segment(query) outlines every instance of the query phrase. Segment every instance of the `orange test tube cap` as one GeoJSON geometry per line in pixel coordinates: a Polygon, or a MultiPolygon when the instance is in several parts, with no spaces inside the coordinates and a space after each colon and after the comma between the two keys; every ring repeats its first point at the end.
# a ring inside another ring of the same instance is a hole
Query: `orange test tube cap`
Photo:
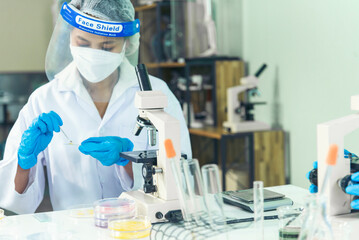
{"type": "Polygon", "coordinates": [[[166,139],[164,143],[165,145],[166,152],[167,158],[174,158],[176,155],[171,139],[166,139]]]}
{"type": "Polygon", "coordinates": [[[335,165],[337,160],[338,148],[339,147],[335,144],[331,144],[329,149],[328,154],[326,161],[327,164],[330,165],[335,165]]]}

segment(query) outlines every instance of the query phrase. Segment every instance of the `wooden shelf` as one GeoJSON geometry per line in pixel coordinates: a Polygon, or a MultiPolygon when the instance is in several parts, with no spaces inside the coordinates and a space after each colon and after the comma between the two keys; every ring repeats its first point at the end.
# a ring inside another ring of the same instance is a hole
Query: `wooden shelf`
{"type": "Polygon", "coordinates": [[[157,5],[158,4],[154,3],[152,4],[146,5],[135,7],[135,12],[138,12],[147,10],[155,8],[157,5]]]}
{"type": "Polygon", "coordinates": [[[203,128],[191,128],[189,129],[189,133],[195,135],[210,138],[212,139],[216,139],[220,140],[222,136],[225,132],[224,132],[223,128],[217,127],[207,127],[203,128]]]}
{"type": "Polygon", "coordinates": [[[222,136],[230,136],[243,134],[250,133],[256,133],[273,132],[280,131],[278,130],[269,129],[267,130],[263,130],[243,131],[234,133],[228,132],[222,127],[217,127],[205,126],[207,127],[199,128],[189,128],[189,132],[190,134],[200,136],[214,139],[218,139],[218,140],[222,138],[222,136]]]}
{"type": "Polygon", "coordinates": [[[178,68],[185,67],[186,65],[185,63],[171,62],[163,62],[161,63],[145,63],[146,67],[149,68],[178,68]]]}

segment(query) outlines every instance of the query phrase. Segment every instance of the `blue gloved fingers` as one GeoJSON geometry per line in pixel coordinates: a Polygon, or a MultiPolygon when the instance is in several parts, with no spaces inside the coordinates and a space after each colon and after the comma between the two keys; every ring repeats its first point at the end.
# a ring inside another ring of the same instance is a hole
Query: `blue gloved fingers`
{"type": "Polygon", "coordinates": [[[89,153],[86,148],[84,148],[81,144],[78,148],[80,152],[86,155],[90,154],[89,153]]]}
{"type": "Polygon", "coordinates": [[[41,133],[44,133],[48,131],[48,127],[46,123],[43,121],[42,121],[40,117],[41,115],[36,119],[35,119],[31,127],[30,125],[30,128],[33,128],[34,127],[39,129],[41,133]]]}
{"type": "Polygon", "coordinates": [[[124,138],[122,139],[123,141],[123,146],[124,144],[123,150],[124,152],[131,151],[133,150],[134,146],[134,145],[131,140],[127,139],[129,138],[124,138]]]}
{"type": "Polygon", "coordinates": [[[58,124],[60,126],[64,125],[63,124],[63,122],[61,118],[56,112],[52,111],[51,110],[49,114],[51,114],[51,115],[55,120],[58,124]]]}
{"type": "Polygon", "coordinates": [[[42,113],[35,121],[36,121],[35,126],[37,126],[40,130],[42,133],[46,133],[46,132],[50,131],[52,132],[54,127],[52,122],[49,117],[46,113],[42,113]]]}
{"type": "Polygon", "coordinates": [[[54,124],[52,116],[51,118],[51,113],[44,113],[40,115],[39,120],[43,121],[46,125],[47,127],[47,131],[52,132],[54,131],[54,124]]]}
{"type": "Polygon", "coordinates": [[[313,168],[316,169],[317,169],[318,165],[318,163],[319,162],[315,161],[313,163],[313,168]]]}
{"type": "Polygon", "coordinates": [[[91,137],[83,141],[79,147],[79,150],[85,154],[87,153],[87,154],[94,151],[104,151],[108,150],[109,146],[109,144],[105,144],[106,140],[104,137],[91,137]]]}
{"type": "Polygon", "coordinates": [[[49,116],[51,119],[53,126],[53,131],[58,132],[60,131],[60,126],[64,125],[63,124],[61,117],[55,112],[54,111],[50,111],[49,116]]]}
{"type": "Polygon", "coordinates": [[[48,113],[44,113],[40,115],[39,119],[43,121],[47,126],[47,130],[51,132],[56,131],[54,132],[59,132],[60,130],[60,126],[63,125],[62,119],[60,118],[58,114],[52,111],[48,113]]]}
{"type": "Polygon", "coordinates": [[[344,156],[345,158],[349,158],[350,153],[352,157],[358,157],[356,154],[352,153],[346,149],[344,149],[344,156]]]}
{"type": "Polygon", "coordinates": [[[86,155],[91,155],[92,156],[93,151],[88,150],[87,148],[82,145],[81,144],[78,148],[80,152],[81,152],[86,155]]]}
{"type": "Polygon", "coordinates": [[[78,149],[79,149],[79,151],[86,155],[90,155],[94,157],[98,159],[100,159],[97,156],[102,156],[103,159],[105,155],[107,156],[112,152],[110,148],[109,150],[109,147],[103,148],[96,148],[88,147],[89,144],[81,144],[78,149]],[[96,156],[96,157],[93,155],[96,154],[96,156]]]}
{"type": "Polygon", "coordinates": [[[356,181],[354,182],[359,182],[359,172],[357,172],[351,175],[351,180],[356,181]]]}
{"type": "Polygon", "coordinates": [[[359,196],[359,184],[354,184],[356,185],[351,185],[345,188],[347,189],[345,189],[346,193],[347,193],[351,195],[355,195],[359,196]]]}
{"type": "Polygon", "coordinates": [[[110,143],[94,143],[90,142],[84,143],[83,141],[79,147],[79,150],[83,153],[88,155],[89,153],[96,152],[100,152],[104,153],[109,151],[110,149],[114,147],[113,145],[112,147],[110,143]]]}
{"type": "Polygon", "coordinates": [[[350,152],[346,149],[344,149],[344,157],[347,158],[349,157],[350,152]]]}
{"type": "Polygon", "coordinates": [[[344,158],[348,158],[350,153],[349,151],[344,148],[344,158]]]}
{"type": "Polygon", "coordinates": [[[87,143],[82,142],[81,145],[82,146],[87,150],[90,151],[107,151],[112,148],[114,147],[114,143],[112,143],[104,141],[104,142],[97,143],[91,142],[85,142],[87,143]]]}
{"type": "Polygon", "coordinates": [[[317,193],[318,191],[318,187],[316,185],[312,184],[311,184],[309,188],[310,193],[317,193]]]}
{"type": "Polygon", "coordinates": [[[105,141],[106,141],[107,137],[91,137],[87,139],[82,142],[81,144],[94,143],[101,143],[105,141]]]}
{"type": "Polygon", "coordinates": [[[359,210],[359,199],[355,199],[357,200],[353,200],[351,203],[351,207],[354,209],[355,209],[359,210]]]}
{"type": "Polygon", "coordinates": [[[310,174],[312,170],[310,170],[310,171],[306,173],[306,177],[309,181],[310,175],[310,174]]]}

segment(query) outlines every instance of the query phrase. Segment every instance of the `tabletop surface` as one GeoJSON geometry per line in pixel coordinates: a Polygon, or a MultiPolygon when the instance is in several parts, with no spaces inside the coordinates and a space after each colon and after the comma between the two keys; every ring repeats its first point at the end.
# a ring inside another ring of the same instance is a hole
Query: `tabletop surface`
{"type": "MultiPolygon", "coordinates": [[[[6,217],[0,221],[0,240],[7,239],[110,239],[109,230],[95,227],[92,218],[75,218],[70,216],[70,210],[58,211],[42,213],[19,215],[6,217]]],[[[256,239],[258,233],[252,221],[249,223],[231,224],[228,229],[228,233],[220,233],[220,231],[213,231],[209,230],[201,232],[196,236],[196,239],[234,239],[238,239],[238,235],[243,239],[256,239]]],[[[185,228],[171,224],[156,224],[153,227],[150,239],[194,239],[194,233],[190,231],[191,227],[185,228]]],[[[269,187],[268,189],[284,194],[293,200],[295,205],[303,205],[308,195],[308,190],[291,185],[282,185],[284,186],[269,187]]],[[[337,220],[345,220],[351,226],[350,239],[354,239],[359,233],[359,213],[352,213],[354,214],[342,215],[334,218],[337,220]]],[[[264,239],[269,239],[273,240],[278,239],[278,220],[264,220],[264,239]]],[[[252,214],[235,207],[227,205],[225,207],[226,216],[232,218],[244,218],[253,216],[252,214]]],[[[265,212],[265,215],[276,215],[276,211],[265,212]]]]}

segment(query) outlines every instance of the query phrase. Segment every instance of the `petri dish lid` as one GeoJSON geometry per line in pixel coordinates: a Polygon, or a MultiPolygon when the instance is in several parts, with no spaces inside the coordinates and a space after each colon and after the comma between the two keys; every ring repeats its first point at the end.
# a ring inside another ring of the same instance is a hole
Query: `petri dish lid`
{"type": "Polygon", "coordinates": [[[135,211],[135,201],[133,200],[128,199],[112,198],[106,198],[96,201],[94,204],[94,212],[96,216],[95,217],[101,216],[100,218],[102,218],[102,216],[110,215],[116,215],[120,214],[127,215],[133,215],[135,211]]]}

